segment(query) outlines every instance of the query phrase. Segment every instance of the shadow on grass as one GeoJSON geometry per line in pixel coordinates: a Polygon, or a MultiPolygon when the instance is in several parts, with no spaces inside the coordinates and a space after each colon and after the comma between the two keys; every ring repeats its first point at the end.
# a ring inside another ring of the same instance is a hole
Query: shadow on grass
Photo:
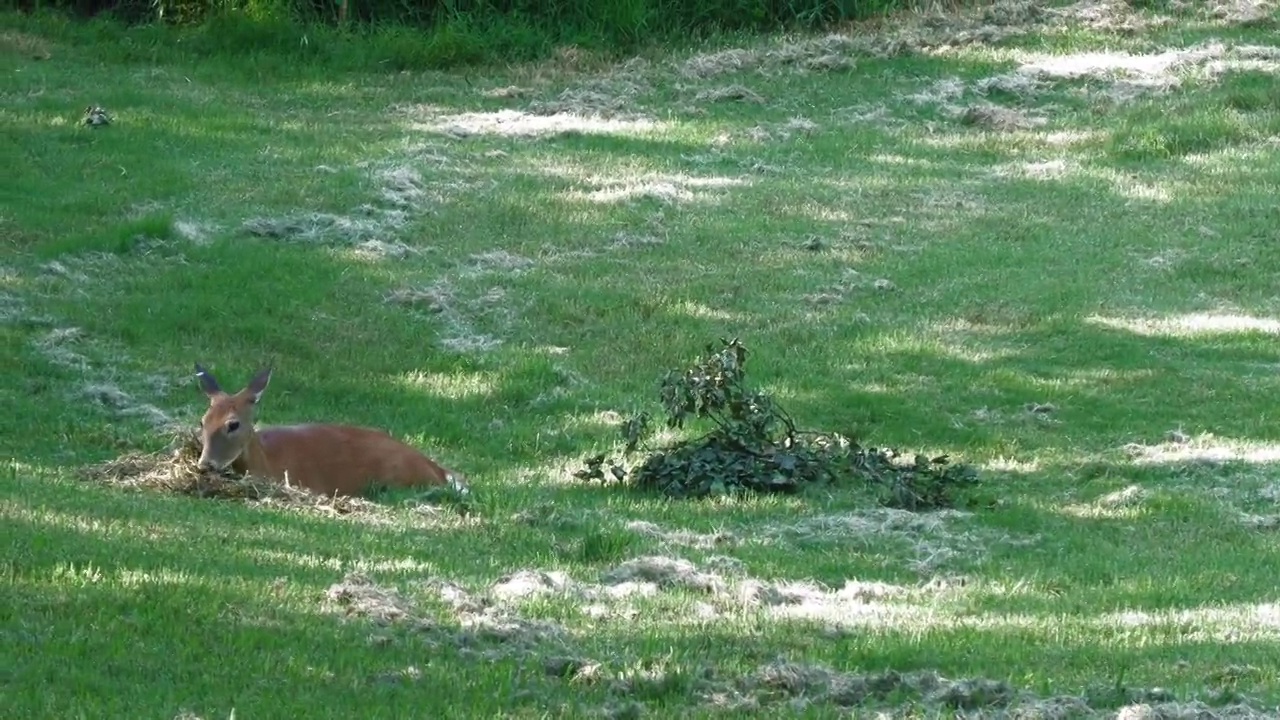
{"type": "MultiPolygon", "coordinates": [[[[883,426],[881,442],[912,444],[942,437],[954,448],[994,448],[1000,435],[1021,424],[1026,445],[1090,453],[1109,451],[1129,441],[1154,441],[1171,429],[1257,439],[1275,438],[1267,399],[1280,388],[1273,372],[1276,358],[1264,303],[1260,319],[1247,311],[1202,313],[1202,300],[1182,294],[1183,301],[1162,311],[1132,316],[1123,307],[1109,312],[1086,295],[1066,296],[1057,307],[967,296],[958,290],[948,313],[926,308],[906,326],[857,319],[859,311],[889,316],[909,311],[910,298],[860,289],[836,306],[808,305],[801,293],[823,289],[800,279],[793,286],[758,283],[740,294],[736,275],[699,273],[695,266],[678,282],[656,282],[648,293],[606,284],[591,288],[590,302],[583,301],[587,267],[568,264],[511,285],[532,299],[528,314],[559,321],[538,331],[538,341],[571,349],[563,362],[577,366],[595,383],[613,388],[611,404],[654,406],[658,379],[665,370],[682,367],[718,337],[741,337],[753,352],[748,378],[755,387],[772,388],[797,419],[809,426],[847,428],[854,425],[883,426]],[[594,358],[579,357],[573,349],[603,346],[627,350],[594,358]],[[1052,404],[1043,418],[1032,417],[1027,406],[1052,404]]],[[[625,257],[654,279],[680,275],[680,254],[663,248],[625,257]]],[[[777,264],[784,279],[801,267],[803,250],[777,264]]],[[[821,267],[821,258],[803,261],[821,267]]]]}
{"type": "MultiPolygon", "coordinates": [[[[34,690],[59,669],[71,690],[46,701],[62,708],[97,707],[107,711],[124,701],[102,683],[128,683],[140,692],[128,700],[132,710],[223,712],[232,704],[241,712],[297,694],[307,706],[348,709],[374,695],[405,700],[432,693],[432,703],[448,701],[495,709],[523,706],[508,683],[558,699],[562,690],[541,688],[541,657],[497,663],[501,669],[447,691],[433,685],[473,662],[447,647],[431,649],[392,627],[388,643],[369,636],[388,633],[373,624],[344,624],[319,613],[324,590],[356,562],[405,561],[378,548],[403,532],[272,513],[269,525],[254,513],[208,508],[175,525],[176,505],[200,501],[117,495],[97,489],[58,486],[55,493],[75,496],[115,523],[116,531],[88,532],[40,521],[13,523],[18,541],[6,569],[12,592],[7,625],[18,632],[17,686],[34,690]],[[421,676],[415,683],[381,676],[416,665],[421,676]],[[267,548],[310,561],[269,560],[260,550],[267,548]],[[278,577],[288,581],[273,592],[263,592],[278,577]],[[326,678],[322,689],[300,690],[326,678]],[[132,641],[119,644],[124,628],[132,641]]],[[[641,632],[606,626],[579,638],[587,654],[606,659],[631,655],[690,669],[707,662],[732,675],[781,657],[853,671],[934,669],[948,676],[1010,678],[1017,684],[1038,682],[1023,673],[1030,647],[1039,659],[1060,658],[1062,691],[1078,692],[1081,674],[1103,667],[1126,667],[1126,682],[1171,685],[1170,672],[1194,684],[1197,674],[1256,655],[1262,648],[1249,640],[1209,646],[1189,635],[1133,648],[1119,631],[1047,643],[1040,630],[1017,626],[1019,613],[1049,624],[1066,615],[1088,620],[1103,592],[1119,609],[1203,608],[1214,575],[1170,576],[1167,553],[1146,576],[1123,571],[1145,562],[1132,554],[1133,536],[1113,522],[1095,521],[1080,526],[1074,541],[1043,555],[1022,553],[1021,566],[1037,565],[1031,589],[1047,591],[1039,604],[1005,598],[987,608],[979,601],[969,612],[993,611],[991,619],[929,629],[885,625],[870,634],[852,629],[817,642],[804,623],[784,622],[757,633],[703,625],[696,633],[651,617],[641,632]],[[1054,575],[1052,559],[1070,554],[1075,575],[1054,575]],[[1170,655],[1179,653],[1190,659],[1171,670],[1170,655]],[[1077,565],[1079,554],[1097,558],[1093,564],[1077,565]]],[[[417,567],[376,570],[374,575],[400,587],[432,575],[483,587],[498,573],[526,566],[547,566],[543,545],[500,526],[496,537],[474,532],[423,534],[417,567]],[[508,546],[506,568],[486,560],[498,544],[508,546]],[[464,546],[468,552],[455,557],[450,549],[464,546]],[[511,556],[509,547],[523,548],[522,557],[511,556]]],[[[1261,578],[1275,575],[1254,563],[1256,583],[1230,586],[1225,605],[1267,601],[1261,578]]],[[[989,563],[1005,566],[1002,574],[980,573],[980,581],[1007,582],[1022,578],[1001,553],[989,563]]],[[[1255,557],[1268,547],[1225,533],[1235,552],[1255,557]]],[[[1203,542],[1184,547],[1180,567],[1200,566],[1196,553],[1210,551],[1203,542]]],[[[688,702],[677,686],[644,699],[654,702],[688,702]]],[[[1144,551],[1166,552],[1159,542],[1144,551]]]]}
{"type": "MultiPolygon", "coordinates": [[[[497,576],[523,568],[567,568],[583,581],[623,559],[656,551],[701,559],[717,552],[741,559],[753,575],[796,581],[795,568],[836,587],[844,579],[910,581],[900,570],[876,573],[864,557],[869,538],[831,536],[818,545],[792,544],[780,565],[779,547],[750,543],[713,550],[659,549],[649,539],[627,540],[605,555],[565,551],[566,541],[624,530],[583,508],[612,509],[688,529],[729,528],[751,540],[752,529],[822,509],[820,498],[759,504],[665,503],[582,486],[492,487],[507,497],[487,509],[483,525],[414,529],[300,516],[211,501],[118,492],[42,478],[19,479],[1,485],[15,544],[4,568],[12,592],[6,625],[16,629],[21,659],[14,683],[32,693],[54,674],[73,679],[76,690],[45,699],[14,697],[24,706],[115,711],[124,700],[102,683],[128,683],[141,691],[129,700],[131,711],[176,712],[180,707],[213,714],[270,707],[283,695],[339,715],[377,696],[393,707],[402,702],[459,703],[491,710],[524,708],[531,691],[545,702],[605,702],[601,688],[546,687],[540,657],[500,661],[481,677],[445,691],[435,685],[476,661],[375,624],[342,624],[318,612],[325,589],[353,568],[365,567],[381,582],[404,587],[431,576],[484,588],[497,576]],[[506,513],[535,506],[563,513],[542,524],[511,520],[506,513]],[[415,682],[387,676],[417,666],[415,682]],[[303,691],[321,678],[323,689],[303,691]]],[[[1216,612],[1268,602],[1279,563],[1274,534],[1243,528],[1217,509],[1173,495],[1153,495],[1131,516],[1087,517],[1035,492],[1037,478],[1060,471],[1050,466],[1019,482],[1012,505],[975,516],[971,523],[1040,538],[1029,545],[987,541],[983,554],[958,565],[974,587],[960,601],[970,622],[933,621],[927,628],[891,623],[831,635],[803,623],[781,622],[759,632],[700,625],[696,632],[649,614],[642,629],[606,625],[577,638],[589,656],[650,658],[690,670],[709,662],[731,676],[780,657],[853,671],[933,669],[949,676],[1009,679],[1018,687],[1046,682],[1026,669],[1060,658],[1053,688],[1076,693],[1104,668],[1123,668],[1125,683],[1197,688],[1223,664],[1256,664],[1263,641],[1208,642],[1188,629],[1135,648],[1119,621],[1050,641],[1044,629],[1055,623],[1089,622],[1100,610],[1216,612]]],[[[1157,489],[1172,469],[1140,470],[1118,463],[1087,468],[1083,496],[1140,480],[1144,471],[1157,489]]],[[[690,702],[689,691],[678,682],[649,690],[643,700],[659,704],[690,702]]],[[[1240,686],[1264,692],[1266,680],[1240,686]]]]}
{"type": "MultiPolygon", "coordinates": [[[[306,707],[311,717],[402,717],[393,672],[413,666],[439,707],[501,708],[514,691],[515,669],[491,671],[483,683],[450,682],[465,662],[452,647],[437,648],[427,656],[421,648],[375,643],[366,624],[347,625],[320,613],[326,587],[341,577],[341,572],[270,561],[246,550],[243,535],[259,533],[250,516],[218,513],[221,532],[197,531],[184,538],[147,542],[61,531],[48,525],[9,522],[18,542],[8,560],[3,626],[9,630],[8,706],[48,715],[145,713],[169,718],[184,709],[208,717],[226,717],[233,707],[238,713],[269,714],[287,706],[306,707]],[[52,684],[63,688],[56,694],[46,692],[52,684]],[[287,582],[271,585],[276,576],[287,582]]],[[[321,558],[334,542],[333,533],[312,525],[307,538],[321,558]]],[[[140,504],[154,510],[166,504],[151,499],[140,504]]],[[[127,519],[129,511],[117,506],[113,516],[127,519]]],[[[200,523],[209,521],[209,512],[200,512],[200,523]]]]}
{"type": "Polygon", "coordinates": [[[1107,452],[1127,442],[1156,442],[1169,430],[1180,428],[1190,433],[1211,432],[1231,437],[1270,440],[1280,437],[1267,421],[1267,398],[1280,389],[1272,367],[1276,361],[1272,338],[1265,334],[1149,337],[1081,320],[1053,322],[1000,335],[997,356],[978,359],[949,356],[927,347],[881,349],[874,334],[848,349],[850,354],[874,365],[874,381],[895,388],[894,392],[870,394],[858,387],[868,379],[864,370],[852,367],[824,375],[799,372],[796,377],[824,377],[822,388],[812,387],[792,412],[796,415],[830,420],[859,407],[872,407],[895,416],[891,427],[916,429],[923,437],[954,437],[956,423],[970,428],[969,443],[1004,432],[1010,422],[1034,426],[1041,440],[1036,446],[1069,444],[1074,452],[1107,452]],[[1050,404],[1055,407],[1046,423],[1028,415],[1026,406],[1050,404]],[[1226,398],[1234,409],[1224,413],[1226,398]]]}

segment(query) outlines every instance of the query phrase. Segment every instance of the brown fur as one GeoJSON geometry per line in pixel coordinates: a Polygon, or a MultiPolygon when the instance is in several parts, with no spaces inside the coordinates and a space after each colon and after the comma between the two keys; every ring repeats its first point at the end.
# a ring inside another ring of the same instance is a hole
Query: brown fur
{"type": "Polygon", "coordinates": [[[360,495],[373,485],[393,487],[440,486],[460,478],[413,448],[380,430],[333,424],[301,425],[254,429],[254,410],[270,379],[270,369],[261,370],[245,388],[234,394],[223,393],[212,375],[196,364],[197,376],[211,403],[202,420],[202,451],[198,464],[204,469],[222,469],[226,467],[283,482],[325,495],[360,495]]]}

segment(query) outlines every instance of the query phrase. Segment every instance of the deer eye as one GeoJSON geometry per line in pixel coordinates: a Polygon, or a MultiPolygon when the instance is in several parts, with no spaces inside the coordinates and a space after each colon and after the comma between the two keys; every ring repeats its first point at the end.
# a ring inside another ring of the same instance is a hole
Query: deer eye
{"type": "Polygon", "coordinates": [[[241,423],[237,420],[232,420],[227,423],[226,428],[226,433],[233,433],[239,429],[241,423]]]}

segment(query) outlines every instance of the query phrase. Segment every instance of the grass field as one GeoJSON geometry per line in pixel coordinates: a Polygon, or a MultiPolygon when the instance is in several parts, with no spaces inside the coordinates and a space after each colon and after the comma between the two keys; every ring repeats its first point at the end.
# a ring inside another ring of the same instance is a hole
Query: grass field
{"type": "Polygon", "coordinates": [[[876,33],[767,38],[611,63],[568,49],[540,64],[445,73],[323,73],[261,57],[130,62],[75,26],[12,16],[0,18],[0,460],[0,647],[0,702],[7,717],[697,717],[724,714],[1076,717],[1275,717],[1280,699],[1280,484],[1277,480],[1280,305],[1280,49],[1274,5],[1007,5],[962,16],[900,18],[876,33]],[[856,495],[831,487],[786,497],[670,502],[575,480],[583,456],[614,448],[618,419],[656,403],[656,379],[731,335],[753,350],[748,375],[806,427],[856,430],[868,443],[949,455],[979,467],[996,508],[918,514],[860,506],[856,495]],[[195,424],[204,406],[190,367],[199,360],[235,387],[268,361],[277,369],[260,414],[266,424],[329,420],[384,427],[470,477],[475,501],[462,507],[397,496],[349,515],[125,489],[78,479],[82,466],[165,445],[167,427],[195,424]],[[97,131],[79,123],[85,105],[102,104],[115,122],[97,131]]]}

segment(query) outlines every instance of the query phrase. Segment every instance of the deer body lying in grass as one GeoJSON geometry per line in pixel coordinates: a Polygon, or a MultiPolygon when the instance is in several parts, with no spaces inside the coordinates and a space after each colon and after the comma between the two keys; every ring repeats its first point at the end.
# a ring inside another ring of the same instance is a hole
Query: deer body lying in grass
{"type": "Polygon", "coordinates": [[[244,389],[230,395],[223,391],[211,373],[196,363],[196,376],[210,404],[201,422],[202,451],[198,463],[199,469],[220,471],[229,467],[236,471],[307,489],[318,494],[355,496],[364,493],[372,486],[405,487],[450,485],[456,489],[465,488],[463,477],[444,468],[414,448],[379,430],[337,424],[309,424],[255,429],[255,409],[270,380],[271,368],[259,371],[244,389]]]}

